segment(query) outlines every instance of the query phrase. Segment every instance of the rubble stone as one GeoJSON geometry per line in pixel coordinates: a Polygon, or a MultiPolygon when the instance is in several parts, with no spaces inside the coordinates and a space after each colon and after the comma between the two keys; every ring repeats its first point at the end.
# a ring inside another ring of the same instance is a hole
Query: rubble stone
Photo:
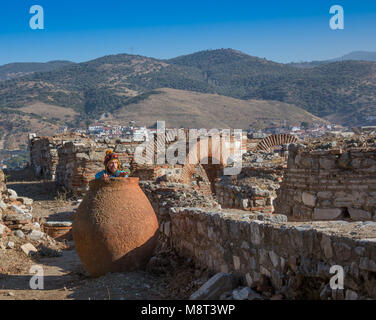
{"type": "Polygon", "coordinates": [[[14,249],[15,243],[11,241],[8,241],[6,247],[8,249],[12,249],[13,247],[14,249]]]}
{"type": "Polygon", "coordinates": [[[345,299],[348,300],[357,300],[358,298],[358,294],[355,292],[349,289],[347,290],[346,291],[345,299]]]}
{"type": "Polygon", "coordinates": [[[45,233],[42,232],[38,230],[31,230],[31,231],[28,235],[27,233],[27,238],[33,240],[37,241],[40,240],[45,237],[45,233]]]}
{"type": "Polygon", "coordinates": [[[215,275],[206,282],[195,292],[190,296],[189,300],[213,300],[217,299],[225,292],[233,289],[233,279],[231,274],[222,272],[215,275]]]}
{"type": "Polygon", "coordinates": [[[0,208],[1,210],[0,211],[3,210],[1,211],[5,211],[7,207],[5,203],[1,200],[0,201],[0,208]]]}
{"type": "Polygon", "coordinates": [[[20,238],[24,238],[25,236],[25,234],[21,231],[23,230],[16,230],[14,234],[18,237],[20,238]]]}
{"type": "Polygon", "coordinates": [[[4,226],[4,225],[0,223],[0,238],[6,231],[6,226],[4,226]]]}
{"type": "Polygon", "coordinates": [[[15,190],[11,189],[7,189],[8,195],[9,195],[9,199],[13,200],[17,200],[18,196],[15,190]]]}
{"type": "Polygon", "coordinates": [[[252,289],[248,287],[244,287],[244,288],[232,290],[234,291],[232,293],[234,300],[245,300],[249,298],[247,297],[253,293],[253,291],[252,289]]]}
{"type": "Polygon", "coordinates": [[[21,246],[21,250],[27,255],[35,253],[37,253],[37,249],[30,243],[27,243],[21,246]]]}

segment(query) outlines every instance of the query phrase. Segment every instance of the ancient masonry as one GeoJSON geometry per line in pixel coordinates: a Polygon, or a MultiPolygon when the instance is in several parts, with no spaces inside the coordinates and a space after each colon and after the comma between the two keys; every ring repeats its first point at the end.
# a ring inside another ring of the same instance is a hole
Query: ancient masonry
{"type": "MultiPolygon", "coordinates": [[[[211,194],[215,180],[219,175],[219,169],[223,167],[219,165],[204,164],[188,165],[179,164],[171,165],[167,163],[159,165],[149,164],[139,164],[134,161],[135,149],[141,143],[123,139],[99,139],[93,140],[83,134],[57,135],[53,137],[38,137],[33,134],[29,136],[30,164],[37,176],[49,180],[54,180],[68,192],[80,196],[84,194],[88,187],[88,183],[98,171],[103,170],[103,160],[106,149],[110,149],[117,153],[122,164],[129,167],[133,176],[137,176],[142,180],[155,180],[162,177],[166,180],[183,182],[189,184],[195,189],[205,194],[211,194]]],[[[178,148],[175,135],[171,133],[166,135],[165,145],[178,148]]],[[[155,156],[160,141],[156,140],[154,145],[150,145],[152,156],[155,156]]],[[[187,152],[189,158],[189,148],[187,152]]],[[[147,150],[145,154],[150,154],[147,150]]],[[[241,148],[246,149],[245,145],[241,148]]]]}
{"type": "Polygon", "coordinates": [[[290,220],[302,221],[317,220],[339,220],[347,218],[357,221],[376,221],[376,148],[358,148],[322,150],[311,150],[291,144],[289,152],[288,167],[282,183],[276,206],[278,212],[287,215],[290,220]]]}
{"type": "Polygon", "coordinates": [[[172,167],[168,165],[157,166],[143,165],[139,165],[134,162],[134,157],[135,147],[140,144],[124,139],[101,139],[93,140],[82,134],[73,134],[69,135],[59,135],[52,137],[37,137],[32,135],[29,140],[30,158],[31,165],[36,175],[44,179],[55,181],[69,192],[76,195],[83,195],[88,187],[88,183],[98,171],[103,170],[103,162],[105,151],[110,149],[117,153],[122,164],[126,164],[130,167],[133,176],[137,176],[141,179],[155,179],[166,174],[169,176],[175,176],[181,172],[181,168],[177,166],[172,167]]]}
{"type": "MultiPolygon", "coordinates": [[[[346,145],[334,142],[322,143],[315,147],[308,143],[301,145],[290,139],[280,140],[286,146],[290,142],[288,158],[273,153],[271,144],[264,150],[257,147],[261,141],[247,140],[247,152],[243,155],[244,165],[240,174],[236,176],[212,175],[218,168],[199,166],[195,169],[173,166],[166,168],[153,167],[133,168],[131,144],[123,142],[100,142],[77,136],[70,140],[66,138],[55,138],[57,151],[56,180],[69,188],[80,190],[86,180],[92,178],[95,171],[101,169],[103,152],[107,148],[123,148],[122,157],[127,157],[133,173],[141,177],[140,185],[150,200],[158,216],[160,227],[160,239],[162,246],[174,249],[179,255],[193,259],[196,264],[216,272],[232,273],[240,278],[244,285],[252,287],[257,283],[269,281],[275,292],[282,293],[287,299],[376,299],[376,222],[372,221],[375,216],[375,150],[371,148],[376,144],[375,137],[368,138],[366,146],[356,149],[365,138],[353,139],[346,145]],[[344,271],[344,289],[332,290],[329,285],[333,266],[340,266],[344,271]],[[191,172],[190,179],[181,179],[183,172],[191,172]],[[71,178],[78,173],[79,182],[71,178]]],[[[31,139],[31,154],[38,154],[33,148],[38,137],[31,139]]],[[[34,168],[42,163],[31,160],[34,168]]],[[[51,160],[43,160],[44,164],[50,166],[51,160]]]]}
{"type": "MultiPolygon", "coordinates": [[[[18,196],[16,192],[11,189],[7,189],[5,182],[5,178],[4,172],[0,169],[0,239],[7,239],[7,236],[13,232],[17,237],[25,239],[25,241],[37,241],[43,238],[47,238],[47,235],[41,231],[41,227],[38,222],[33,221],[32,213],[33,209],[32,204],[33,204],[33,200],[29,198],[18,196]]],[[[14,245],[13,241],[9,241],[5,243],[8,249],[12,249],[14,245]]],[[[21,249],[24,250],[24,249],[21,245],[21,249]]]]}

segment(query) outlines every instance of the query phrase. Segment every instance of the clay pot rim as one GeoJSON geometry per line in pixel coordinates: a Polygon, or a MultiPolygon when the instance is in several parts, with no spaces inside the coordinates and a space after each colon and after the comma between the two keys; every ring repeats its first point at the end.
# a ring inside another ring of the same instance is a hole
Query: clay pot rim
{"type": "Polygon", "coordinates": [[[51,226],[43,224],[42,225],[44,229],[60,230],[67,229],[67,230],[72,228],[72,226],[51,226]]]}
{"type": "Polygon", "coordinates": [[[107,186],[115,187],[116,186],[124,185],[137,184],[138,186],[139,181],[139,177],[127,177],[129,178],[123,177],[115,177],[117,178],[112,178],[104,180],[100,179],[95,179],[90,181],[89,184],[90,188],[97,188],[107,186]]]}

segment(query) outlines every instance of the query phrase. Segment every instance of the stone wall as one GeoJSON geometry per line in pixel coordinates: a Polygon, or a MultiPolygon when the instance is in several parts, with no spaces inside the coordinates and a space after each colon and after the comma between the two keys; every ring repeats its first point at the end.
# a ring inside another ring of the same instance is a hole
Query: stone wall
{"type": "MultiPolygon", "coordinates": [[[[5,182],[5,177],[4,173],[0,168],[0,222],[1,224],[3,214],[5,213],[6,207],[6,206],[3,200],[5,196],[5,194],[7,190],[5,182]]],[[[1,229],[1,225],[0,227],[1,229]]]]}
{"type": "MultiPolygon", "coordinates": [[[[29,198],[18,196],[16,191],[7,188],[5,182],[5,177],[3,172],[0,168],[0,239],[6,239],[10,235],[12,231],[23,237],[26,233],[26,238],[33,237],[36,233],[40,232],[39,227],[32,223],[33,200],[29,198]]],[[[4,245],[1,242],[0,245],[4,245]]]]}
{"type": "Polygon", "coordinates": [[[0,169],[0,201],[2,198],[2,193],[6,191],[5,178],[4,172],[0,169]]]}
{"type": "MultiPolygon", "coordinates": [[[[165,181],[180,181],[192,186],[194,190],[199,190],[206,194],[211,194],[211,184],[207,174],[208,170],[201,164],[193,165],[190,173],[189,179],[184,179],[183,169],[187,165],[177,164],[173,165],[165,164],[161,165],[157,164],[139,164],[135,162],[134,157],[136,147],[142,142],[135,142],[128,139],[92,139],[84,135],[72,134],[64,134],[51,137],[36,137],[32,136],[30,140],[30,152],[31,166],[39,177],[50,180],[54,180],[70,194],[80,196],[84,195],[88,188],[88,182],[94,178],[95,174],[103,169],[103,161],[106,150],[111,149],[117,154],[122,165],[128,166],[131,171],[131,176],[139,177],[142,180],[149,180],[154,181],[162,177],[165,181]]],[[[148,146],[148,150],[153,149],[148,155],[156,156],[159,149],[160,140],[157,140],[148,146]]],[[[171,137],[167,136],[165,142],[167,147],[174,142],[171,137]]]]}
{"type": "Polygon", "coordinates": [[[340,149],[307,151],[304,146],[290,145],[289,151],[288,164],[275,205],[277,212],[288,216],[290,220],[304,221],[313,220],[334,220],[338,219],[363,220],[376,220],[376,148],[370,148],[364,149],[354,148],[346,150],[340,149]]]}
{"type": "Polygon", "coordinates": [[[281,292],[287,299],[357,299],[376,298],[376,241],[374,237],[376,230],[376,223],[335,221],[306,223],[288,222],[285,215],[256,215],[237,210],[226,210],[187,208],[170,208],[169,213],[169,221],[165,220],[161,227],[170,245],[179,255],[192,258],[196,264],[216,272],[232,272],[240,277],[246,286],[251,286],[262,278],[268,279],[276,292],[281,292]],[[344,290],[330,290],[329,283],[331,277],[330,268],[334,265],[341,265],[345,271],[344,290]]]}
{"type": "Polygon", "coordinates": [[[161,182],[159,183],[151,181],[140,181],[140,186],[150,201],[157,215],[160,227],[160,234],[159,238],[163,247],[168,246],[169,244],[168,238],[170,231],[170,217],[169,212],[170,208],[180,206],[208,208],[220,208],[220,206],[212,197],[211,193],[206,194],[193,188],[195,187],[187,184],[172,182],[161,182]]]}
{"type": "Polygon", "coordinates": [[[60,140],[56,140],[51,137],[35,137],[29,141],[30,159],[30,163],[34,170],[36,176],[42,178],[49,180],[55,180],[56,167],[58,162],[58,158],[57,149],[61,142],[60,140]]]}
{"type": "Polygon", "coordinates": [[[134,162],[134,154],[136,146],[140,143],[117,140],[100,140],[95,141],[90,139],[79,141],[68,141],[61,146],[58,150],[58,157],[59,161],[56,170],[56,181],[68,191],[76,195],[83,195],[87,190],[89,181],[94,179],[96,173],[104,169],[103,161],[106,150],[111,149],[119,156],[119,160],[124,167],[128,166],[132,173],[132,176],[138,176],[138,173],[143,176],[148,175],[155,177],[159,171],[154,168],[141,167],[134,162]]]}

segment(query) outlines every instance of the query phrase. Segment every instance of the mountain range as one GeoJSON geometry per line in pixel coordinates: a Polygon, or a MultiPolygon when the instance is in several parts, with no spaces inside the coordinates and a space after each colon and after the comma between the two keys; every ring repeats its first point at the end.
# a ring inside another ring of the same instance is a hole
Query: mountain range
{"type": "MultiPolygon", "coordinates": [[[[374,59],[373,53],[353,53],[333,61],[327,61],[314,66],[304,67],[294,64],[283,64],[252,56],[233,49],[219,49],[202,51],[166,60],[127,54],[110,55],[82,63],[74,63],[67,61],[58,61],[35,65],[11,64],[0,67],[0,76],[6,80],[0,81],[0,113],[4,121],[11,117],[28,118],[53,126],[64,124],[78,126],[87,124],[106,115],[113,120],[119,114],[127,114],[126,118],[133,117],[140,121],[149,120],[148,116],[154,111],[161,119],[189,127],[198,124],[209,127],[215,123],[216,111],[226,113],[226,117],[218,119],[217,123],[226,124],[226,119],[229,126],[243,128],[252,123],[256,114],[254,106],[258,106],[257,118],[262,118],[262,105],[266,113],[270,113],[273,107],[276,115],[282,115],[277,109],[288,105],[290,122],[298,121],[303,113],[310,122],[329,120],[341,124],[350,126],[372,124],[372,116],[376,115],[376,62],[361,60],[361,58],[374,59]],[[165,100],[156,98],[167,94],[169,107],[164,108],[161,104],[165,100]],[[138,117],[136,106],[142,110],[148,110],[143,117],[138,117]],[[180,109],[181,119],[173,114],[180,109]],[[249,112],[249,120],[242,120],[249,112]],[[218,96],[222,98],[221,102],[213,98],[218,96]],[[242,112],[236,105],[242,105],[242,112]],[[198,104],[203,112],[198,112],[198,104]],[[238,122],[229,119],[239,118],[238,122]],[[188,99],[193,99],[191,106],[188,99]],[[198,116],[203,118],[196,122],[198,116]]],[[[265,126],[270,125],[277,117],[264,122],[265,126]]],[[[39,128],[30,128],[26,121],[24,128],[36,131],[39,128]]],[[[3,136],[9,131],[3,129],[3,136]]]]}
{"type": "Polygon", "coordinates": [[[74,64],[74,62],[61,60],[61,61],[57,60],[55,61],[51,61],[43,63],[35,62],[21,62],[11,63],[0,66],[0,80],[7,80],[20,77],[30,73],[39,72],[49,71],[74,64]]]}
{"type": "Polygon", "coordinates": [[[356,61],[369,61],[376,62],[376,52],[360,51],[356,51],[349,53],[339,57],[327,60],[321,60],[306,62],[292,62],[288,64],[299,68],[311,68],[315,67],[319,65],[326,64],[339,61],[355,60],[356,61]]]}

